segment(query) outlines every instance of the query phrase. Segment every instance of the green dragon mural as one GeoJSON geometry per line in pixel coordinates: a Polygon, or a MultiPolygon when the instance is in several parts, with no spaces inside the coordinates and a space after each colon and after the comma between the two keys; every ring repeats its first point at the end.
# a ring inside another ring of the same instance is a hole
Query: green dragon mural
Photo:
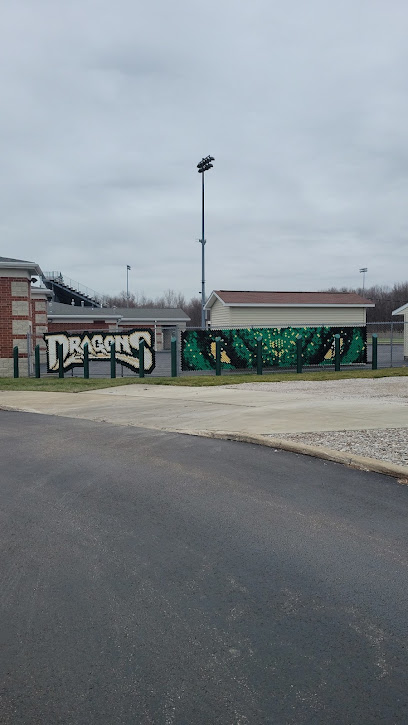
{"type": "Polygon", "coordinates": [[[366,363],[367,359],[366,336],[366,327],[322,327],[257,328],[216,330],[186,330],[182,332],[182,371],[206,370],[215,369],[215,338],[221,337],[221,364],[223,369],[250,369],[256,367],[256,359],[257,337],[262,336],[263,363],[264,367],[291,367],[296,365],[296,337],[302,335],[303,365],[334,365],[334,335],[340,334],[340,356],[341,364],[366,363]]]}

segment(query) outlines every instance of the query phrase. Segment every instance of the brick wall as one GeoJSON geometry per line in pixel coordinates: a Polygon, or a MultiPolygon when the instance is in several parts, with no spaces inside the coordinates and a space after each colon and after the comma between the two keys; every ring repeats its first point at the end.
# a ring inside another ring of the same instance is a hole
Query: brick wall
{"type": "Polygon", "coordinates": [[[17,345],[19,349],[20,367],[20,374],[27,375],[27,334],[32,328],[32,317],[30,287],[31,280],[27,273],[27,278],[8,276],[0,276],[0,376],[10,376],[13,372],[13,347],[17,345]]]}
{"type": "Polygon", "coordinates": [[[37,289],[32,297],[32,318],[33,330],[34,346],[39,345],[40,351],[40,362],[46,362],[46,344],[44,338],[44,333],[48,332],[47,301],[47,294],[42,294],[37,289]]]}

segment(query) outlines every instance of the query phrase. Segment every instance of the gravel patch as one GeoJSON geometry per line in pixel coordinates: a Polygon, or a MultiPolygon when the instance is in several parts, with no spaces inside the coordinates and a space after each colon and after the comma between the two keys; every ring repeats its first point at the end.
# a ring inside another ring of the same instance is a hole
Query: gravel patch
{"type": "Polygon", "coordinates": [[[287,393],[295,393],[309,395],[314,392],[320,395],[328,396],[332,399],[359,398],[392,398],[400,401],[405,398],[408,402],[408,376],[402,377],[393,377],[362,379],[351,379],[327,381],[310,381],[266,382],[245,383],[238,385],[226,385],[225,388],[263,391],[267,395],[278,391],[280,395],[287,393]]]}
{"type": "MultiPolygon", "coordinates": [[[[349,430],[307,433],[272,433],[270,437],[300,442],[309,445],[326,447],[338,451],[351,453],[400,465],[408,465],[408,410],[407,413],[407,428],[398,428],[349,430]]],[[[332,399],[367,399],[388,401],[408,404],[408,376],[398,377],[363,379],[351,379],[327,381],[292,381],[277,383],[268,383],[260,382],[244,384],[245,388],[264,392],[266,396],[273,395],[274,391],[282,395],[296,392],[299,399],[310,397],[314,394],[332,399]]],[[[233,385],[225,387],[237,388],[233,385]]]]}
{"type": "Polygon", "coordinates": [[[309,445],[326,447],[333,450],[356,454],[400,465],[408,465],[408,428],[388,428],[377,430],[365,429],[361,430],[291,434],[274,434],[270,437],[293,441],[309,445]]]}

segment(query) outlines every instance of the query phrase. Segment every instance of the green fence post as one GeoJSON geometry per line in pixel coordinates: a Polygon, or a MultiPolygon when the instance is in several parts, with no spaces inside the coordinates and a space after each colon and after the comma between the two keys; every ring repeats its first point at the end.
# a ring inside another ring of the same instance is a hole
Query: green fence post
{"type": "Polygon", "coordinates": [[[144,378],[144,356],[145,342],[144,340],[140,340],[139,345],[139,376],[140,378],[144,378]]]}
{"type": "Polygon", "coordinates": [[[215,369],[216,373],[217,376],[221,375],[221,340],[220,336],[215,338],[216,348],[216,365],[215,369]]]}
{"type": "Polygon", "coordinates": [[[258,336],[257,339],[257,374],[262,376],[263,370],[262,347],[262,336],[258,336]]]}
{"type": "Polygon", "coordinates": [[[59,362],[58,368],[59,378],[64,378],[63,357],[63,346],[59,343],[57,343],[57,352],[58,364],[59,362]]]}
{"type": "Polygon", "coordinates": [[[171,339],[171,376],[173,377],[177,377],[177,340],[174,336],[171,339]]]}
{"type": "Polygon", "coordinates": [[[377,353],[377,346],[378,338],[377,334],[373,334],[372,337],[372,368],[373,370],[377,370],[377,360],[378,362],[377,353]]]}
{"type": "Polygon", "coordinates": [[[85,343],[83,348],[84,356],[84,377],[85,379],[89,379],[89,348],[88,343],[85,343]]]}
{"type": "Polygon", "coordinates": [[[36,378],[40,378],[40,347],[38,343],[35,347],[35,376],[36,378]]]}
{"type": "Polygon", "coordinates": [[[18,350],[18,346],[14,346],[13,349],[14,372],[14,378],[19,378],[19,365],[18,350]]]}
{"type": "Polygon", "coordinates": [[[297,373],[302,373],[303,360],[302,349],[303,342],[303,338],[300,334],[296,338],[296,349],[297,369],[297,373]]]}
{"type": "Polygon", "coordinates": [[[335,371],[340,371],[340,336],[341,335],[337,334],[334,336],[335,348],[335,371]]]}
{"type": "Polygon", "coordinates": [[[110,377],[112,378],[116,378],[116,369],[115,348],[115,343],[111,341],[110,348],[110,377]]]}

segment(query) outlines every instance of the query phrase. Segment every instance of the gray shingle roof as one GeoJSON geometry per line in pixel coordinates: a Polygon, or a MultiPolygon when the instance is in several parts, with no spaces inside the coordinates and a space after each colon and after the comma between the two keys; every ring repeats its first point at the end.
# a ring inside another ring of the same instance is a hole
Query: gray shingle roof
{"type": "Polygon", "coordinates": [[[11,263],[9,262],[23,263],[34,264],[34,263],[27,260],[22,260],[11,258],[4,257],[0,256],[0,263],[4,262],[11,263]]]}
{"type": "Polygon", "coordinates": [[[103,319],[106,317],[124,318],[130,321],[161,321],[186,322],[190,319],[186,313],[181,309],[177,308],[94,308],[70,305],[54,302],[50,302],[48,306],[48,316],[84,317],[88,318],[103,319]]]}

